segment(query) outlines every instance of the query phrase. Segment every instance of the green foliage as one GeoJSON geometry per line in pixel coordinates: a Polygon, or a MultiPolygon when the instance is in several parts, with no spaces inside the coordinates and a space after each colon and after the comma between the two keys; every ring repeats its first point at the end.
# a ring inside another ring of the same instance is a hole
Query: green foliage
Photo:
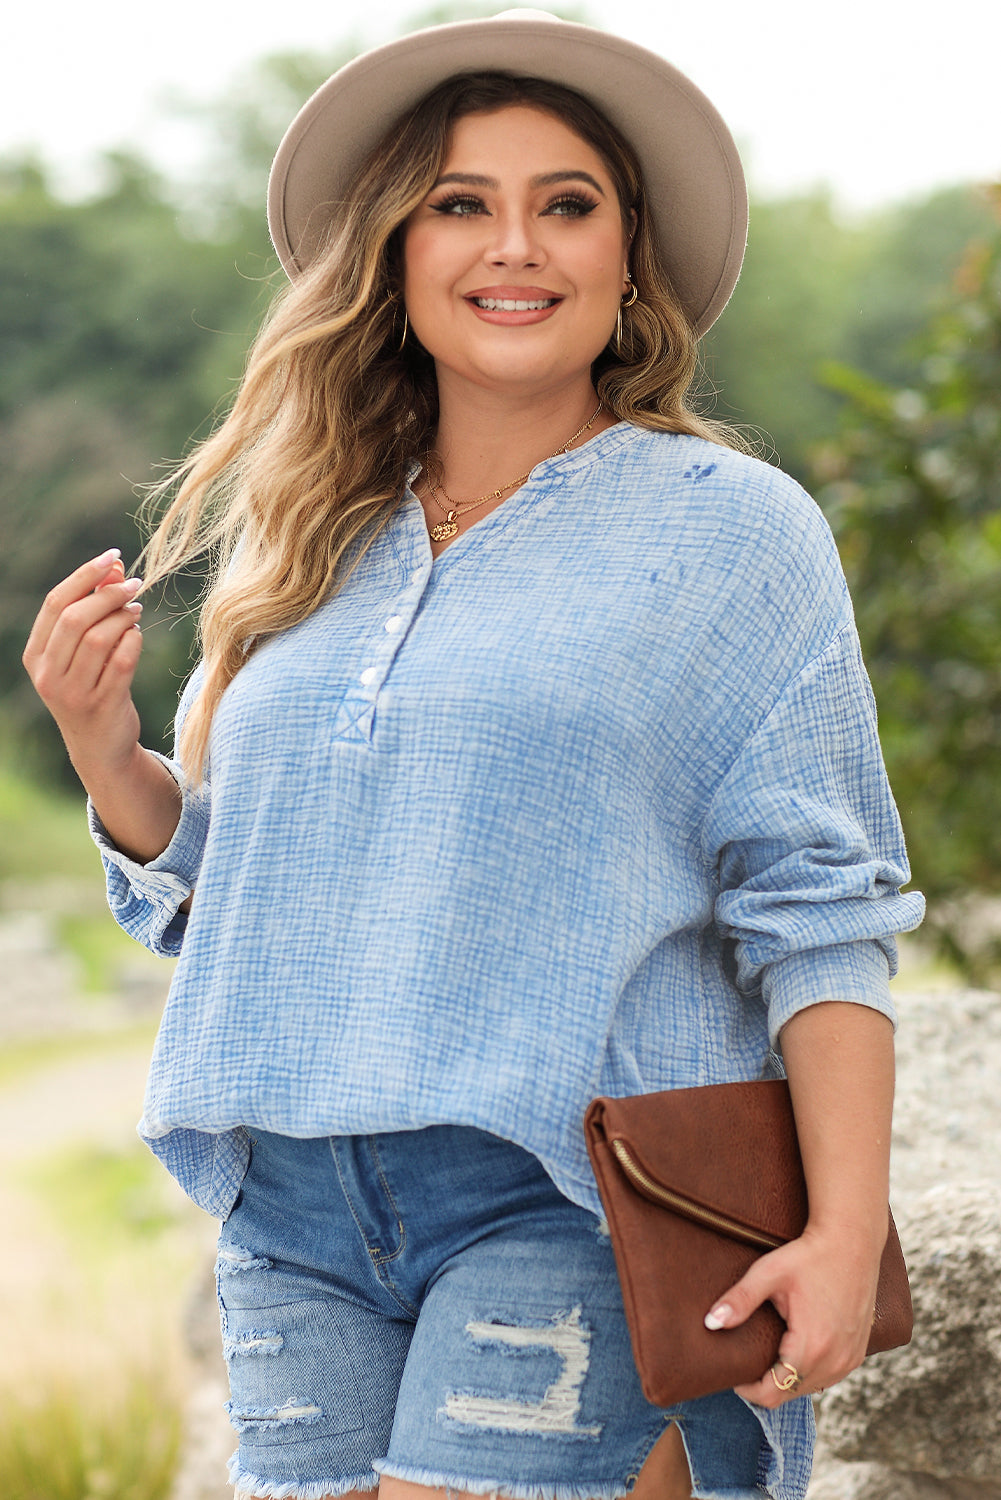
{"type": "Polygon", "coordinates": [[[5,1039],[0,1054],[0,1089],[20,1082],[29,1074],[68,1060],[77,1060],[96,1054],[107,1055],[118,1049],[130,1049],[141,1043],[146,1054],[152,1044],[156,1028],[155,1024],[146,1022],[118,1030],[112,1035],[102,1032],[86,1032],[19,1039],[5,1039]]]}
{"type": "Polygon", "coordinates": [[[844,222],[826,193],[752,205],[747,255],[738,286],[726,313],[704,342],[708,382],[720,392],[717,413],[762,431],[782,466],[806,483],[810,477],[810,450],[836,431],[841,402],[819,374],[826,361],[844,362],[884,380],[909,379],[918,372],[912,345],[940,303],[969,238],[988,230],[991,216],[980,195],[960,187],[856,222],[844,222]]]}
{"type": "Polygon", "coordinates": [[[705,342],[706,367],[721,396],[719,413],[762,430],[786,470],[802,473],[809,444],[835,426],[837,399],[814,378],[818,365],[843,345],[847,309],[864,255],[858,235],[838,224],[828,195],[818,194],[807,198],[753,204],[746,262],[731,304],[705,342]]]}
{"type": "Polygon", "coordinates": [[[45,789],[26,777],[0,765],[0,881],[29,881],[53,875],[91,880],[100,885],[101,874],[99,857],[88,833],[84,816],[85,797],[78,785],[76,795],[45,789]]]}
{"type": "Polygon", "coordinates": [[[125,1151],[91,1145],[64,1151],[40,1163],[33,1161],[27,1179],[28,1185],[45,1199],[80,1257],[104,1257],[112,1247],[121,1248],[124,1239],[152,1239],[176,1224],[176,1216],[165,1207],[163,1175],[155,1159],[138,1139],[125,1151]]]}
{"type": "MultiPolygon", "coordinates": [[[[818,491],[839,539],[856,604],[860,630],[880,709],[884,748],[908,837],[915,877],[934,903],[931,924],[970,972],[982,973],[1001,960],[1001,945],[957,933],[947,902],[970,890],[1001,893],[1001,824],[996,817],[1001,749],[1001,223],[996,216],[989,231],[968,246],[950,304],[934,320],[921,346],[919,363],[906,387],[891,386],[845,367],[828,368],[828,384],[849,400],[845,431],[815,454],[818,491]]],[[[1001,209],[1001,188],[994,193],[995,209],[1001,209]]]]}
{"type": "MultiPolygon", "coordinates": [[[[0,441],[6,459],[0,477],[0,687],[7,717],[48,767],[65,765],[57,737],[20,668],[20,655],[31,621],[47,589],[86,558],[114,544],[131,560],[142,544],[131,515],[136,507],[135,485],[151,479],[151,465],[179,458],[213,406],[239,376],[261,289],[234,272],[234,247],[185,235],[162,183],[148,168],[126,156],[108,159],[109,187],[95,199],[69,205],[56,198],[39,167],[28,163],[8,168],[0,181],[0,441]]],[[[164,608],[146,611],[147,651],[155,660],[139,682],[137,696],[150,743],[160,746],[190,657],[191,629],[187,621],[171,632],[164,608]]]]}
{"type": "Polygon", "coordinates": [[[78,963],[80,988],[83,993],[107,994],[115,989],[123,962],[128,961],[136,951],[135,944],[115,922],[102,902],[103,909],[98,912],[62,912],[57,919],[56,931],[60,947],[72,955],[78,963]]]}
{"type": "Polygon", "coordinates": [[[178,1456],[181,1431],[180,1403],[160,1374],[140,1370],[123,1372],[114,1393],[96,1387],[51,1386],[34,1398],[9,1389],[0,1393],[0,1464],[5,1500],[167,1500],[178,1456]]]}
{"type": "Polygon", "coordinates": [[[278,141],[304,102],[331,73],[348,61],[359,48],[347,41],[326,55],[309,52],[285,52],[257,59],[239,71],[217,100],[177,108],[203,130],[208,148],[196,179],[182,187],[179,200],[191,218],[192,232],[202,238],[221,238],[240,246],[238,264],[245,275],[262,280],[274,277],[273,287],[278,286],[278,261],[269,240],[264,212],[268,174],[278,141]]]}
{"type": "Polygon", "coordinates": [[[60,947],[77,959],[83,992],[108,994],[117,987],[119,969],[138,952],[132,940],[125,935],[112,918],[104,898],[104,881],[99,855],[89,835],[84,814],[85,799],[81,788],[74,793],[45,787],[0,763],[0,884],[10,886],[13,906],[29,900],[32,883],[58,881],[66,889],[59,904],[69,908],[60,911],[55,924],[60,947]]]}
{"type": "Polygon", "coordinates": [[[907,383],[914,377],[916,367],[915,346],[948,297],[949,289],[970,240],[991,232],[992,216],[989,201],[977,190],[956,186],[895,210],[877,215],[857,229],[867,242],[867,255],[852,286],[846,313],[846,336],[840,346],[832,345],[825,358],[839,359],[885,381],[907,383]]]}

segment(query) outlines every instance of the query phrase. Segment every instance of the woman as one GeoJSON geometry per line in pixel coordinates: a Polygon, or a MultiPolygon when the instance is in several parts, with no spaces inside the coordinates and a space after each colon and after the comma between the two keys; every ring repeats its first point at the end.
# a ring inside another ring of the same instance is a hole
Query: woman
{"type": "Polygon", "coordinates": [[[745,197],[733,142],[712,106],[681,75],[639,47],[531,11],[421,32],[361,58],[326,83],[289,129],[271,176],[271,232],[293,283],[258,342],[231,416],[189,462],[149,557],[156,578],[213,542],[221,563],[202,615],[204,661],[182,698],[178,762],[141,750],[129,689],[140,651],[138,587],[109,552],[52,590],[24,656],[89,792],[116,916],[156,952],[181,955],[150,1076],[142,1134],[198,1203],[224,1220],[218,1270],[241,1493],[307,1499],[381,1489],[385,1500],[423,1500],[429,1490],[562,1500],[665,1496],[802,1497],[809,1476],[813,1394],[862,1360],[884,1235],[892,1078],[891,937],[920,919],[878,750],[872,706],[835,550],[817,510],[791,480],[742,453],[687,405],[698,341],[732,291],[744,246],[745,197]],[[749,1386],[660,1412],[640,1394],[580,1123],[589,1098],[776,1073],[789,1075],[809,1186],[811,1217],[803,1238],[764,1257],[706,1317],[710,1328],[734,1326],[769,1297],[787,1322],[778,1365],[749,1386]]]}

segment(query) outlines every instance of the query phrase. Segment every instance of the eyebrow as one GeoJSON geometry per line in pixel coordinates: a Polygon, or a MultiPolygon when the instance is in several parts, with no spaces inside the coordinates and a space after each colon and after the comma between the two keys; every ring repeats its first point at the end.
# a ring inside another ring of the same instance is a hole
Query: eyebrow
{"type": "MultiPolygon", "coordinates": [[[[530,179],[529,185],[534,188],[544,187],[572,181],[582,181],[588,183],[604,198],[605,193],[598,181],[588,172],[580,170],[559,170],[552,172],[538,175],[530,179]]],[[[457,172],[449,172],[438,177],[435,187],[450,183],[454,183],[483,187],[493,190],[499,190],[501,185],[497,179],[480,174],[457,172]]]]}

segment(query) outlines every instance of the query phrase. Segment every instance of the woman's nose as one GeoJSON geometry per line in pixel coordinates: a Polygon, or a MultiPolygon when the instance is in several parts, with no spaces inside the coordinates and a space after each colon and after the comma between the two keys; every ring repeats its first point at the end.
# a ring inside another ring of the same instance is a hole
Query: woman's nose
{"type": "Polygon", "coordinates": [[[535,229],[534,219],[529,215],[511,214],[497,218],[494,222],[495,232],[487,248],[486,257],[491,264],[514,266],[538,266],[546,258],[535,229]]]}

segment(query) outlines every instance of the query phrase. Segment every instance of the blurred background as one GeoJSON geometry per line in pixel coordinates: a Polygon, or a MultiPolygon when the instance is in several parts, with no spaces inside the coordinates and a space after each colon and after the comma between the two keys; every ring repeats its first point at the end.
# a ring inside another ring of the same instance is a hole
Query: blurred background
{"type": "MultiPolygon", "coordinates": [[[[131,564],[143,544],[135,518],[140,490],[210,430],[235,390],[248,343],[280,278],[262,211],[268,165],[284,128],[314,86],[357,51],[420,25],[492,12],[499,6],[369,4],[362,16],[312,0],[290,7],[175,0],[167,12],[96,0],[89,7],[21,7],[4,21],[0,105],[0,1213],[8,1226],[0,1277],[7,1347],[24,1351],[0,1376],[0,1473],[13,1500],[160,1500],[176,1481],[181,1408],[192,1377],[181,1321],[203,1273],[215,1227],[179,1197],[134,1139],[145,1059],[170,973],[123,937],[105,915],[99,865],[84,831],[80,791],[19,659],[44,592],[82,560],[116,544],[131,564]]],[[[702,405],[750,430],[762,456],[792,472],[823,505],[843,551],[878,703],[884,749],[930,918],[917,962],[962,983],[995,984],[1001,959],[1001,824],[996,816],[1001,733],[1001,118],[996,81],[1001,15],[995,3],[954,0],[946,17],[917,2],[903,14],[892,0],[846,0],[836,9],[777,0],[687,8],[609,0],[561,14],[615,30],[667,56],[703,87],[731,125],[744,151],[753,198],[747,262],[731,306],[706,343],[702,405]]],[[[196,576],[147,606],[138,696],[148,745],[165,746],[179,688],[190,667],[196,576]]]]}

